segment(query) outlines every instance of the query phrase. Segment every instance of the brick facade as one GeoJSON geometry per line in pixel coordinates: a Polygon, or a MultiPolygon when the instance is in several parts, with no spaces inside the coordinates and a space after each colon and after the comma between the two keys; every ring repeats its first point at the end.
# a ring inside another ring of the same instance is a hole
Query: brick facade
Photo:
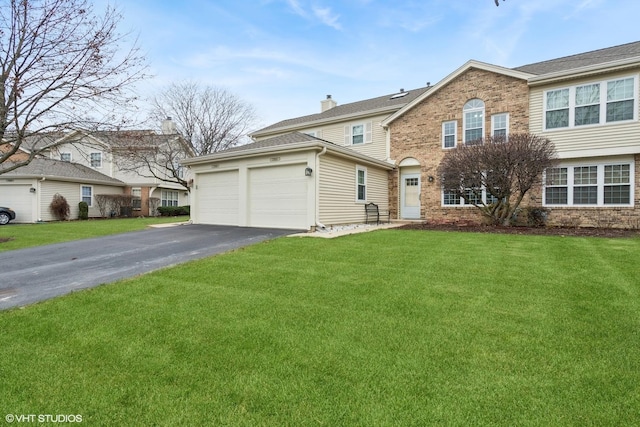
{"type": "MultiPolygon", "coordinates": [[[[480,69],[471,68],[454,79],[390,124],[389,129],[391,137],[391,157],[399,165],[404,159],[411,158],[416,159],[420,164],[421,186],[421,201],[420,218],[436,223],[479,222],[483,219],[478,210],[472,206],[462,207],[443,207],[441,201],[441,190],[437,178],[436,170],[446,151],[442,146],[442,123],[448,121],[457,120],[457,144],[462,144],[463,108],[466,102],[472,99],[481,99],[485,105],[484,125],[487,133],[491,131],[491,115],[501,113],[509,113],[509,133],[527,132],[529,124],[529,93],[527,81],[480,69]]],[[[399,183],[402,166],[391,173],[390,182],[390,207],[394,217],[399,218],[401,213],[399,183]]]]}

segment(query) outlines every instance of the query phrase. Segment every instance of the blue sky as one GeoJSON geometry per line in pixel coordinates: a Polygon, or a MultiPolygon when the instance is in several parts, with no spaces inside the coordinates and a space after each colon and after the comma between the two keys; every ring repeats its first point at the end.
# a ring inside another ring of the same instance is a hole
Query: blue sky
{"type": "MultiPolygon", "coordinates": [[[[339,104],[351,102],[436,83],[470,59],[511,67],[640,40],[640,1],[633,0],[506,0],[496,7],[493,0],[254,0],[188,0],[172,1],[150,0],[122,0],[114,5],[125,15],[120,29],[133,31],[146,55],[154,78],[139,85],[140,96],[148,97],[173,81],[195,80],[207,85],[221,86],[235,93],[255,106],[262,126],[285,119],[320,112],[320,100],[330,93],[339,104]]],[[[97,9],[109,0],[95,0],[97,9]]]]}

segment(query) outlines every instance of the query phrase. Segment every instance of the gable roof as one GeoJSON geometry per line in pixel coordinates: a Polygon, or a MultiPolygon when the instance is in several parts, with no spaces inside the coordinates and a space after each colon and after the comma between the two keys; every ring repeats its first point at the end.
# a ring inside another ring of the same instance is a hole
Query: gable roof
{"type": "Polygon", "coordinates": [[[422,94],[430,90],[429,86],[406,91],[336,106],[320,113],[298,117],[281,121],[274,124],[253,132],[250,136],[254,137],[259,136],[266,136],[273,133],[321,124],[327,122],[339,120],[346,120],[363,115],[396,111],[422,94]]]}
{"type": "MultiPolygon", "coordinates": [[[[23,178],[44,178],[67,181],[120,186],[125,186],[125,183],[117,179],[112,178],[86,166],[77,163],[54,160],[43,158],[35,158],[28,164],[9,172],[4,173],[2,177],[23,178]]],[[[5,164],[3,163],[0,167],[1,170],[5,164]]]]}
{"type": "Polygon", "coordinates": [[[545,81],[580,72],[586,72],[595,67],[610,67],[615,65],[623,67],[640,62],[640,41],[555,59],[531,64],[511,69],[471,60],[436,84],[433,89],[419,96],[382,122],[383,127],[388,125],[457,77],[472,68],[477,68],[506,75],[525,80],[531,85],[535,83],[539,84],[545,81]]]}
{"type": "Polygon", "coordinates": [[[370,157],[348,148],[342,147],[334,143],[299,132],[292,132],[287,134],[281,135],[256,142],[231,148],[211,154],[191,158],[183,161],[183,165],[194,165],[218,161],[245,158],[270,154],[300,151],[314,150],[320,153],[326,149],[336,155],[358,161],[366,164],[384,168],[390,170],[394,168],[393,164],[370,157]]]}
{"type": "Polygon", "coordinates": [[[640,58],[640,41],[620,45],[596,50],[545,61],[521,66],[513,69],[519,71],[537,75],[548,74],[571,70],[632,58],[640,58]]]}
{"type": "Polygon", "coordinates": [[[415,106],[423,101],[427,98],[436,93],[442,88],[461,75],[472,69],[477,69],[509,76],[514,78],[526,80],[534,75],[525,72],[502,67],[474,60],[470,60],[440,81],[429,91],[424,93],[417,97],[393,114],[382,121],[382,126],[385,127],[400,117],[415,106]]]}

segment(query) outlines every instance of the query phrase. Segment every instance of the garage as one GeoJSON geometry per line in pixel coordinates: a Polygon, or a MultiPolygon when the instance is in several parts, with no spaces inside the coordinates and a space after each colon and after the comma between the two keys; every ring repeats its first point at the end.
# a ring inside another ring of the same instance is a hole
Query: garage
{"type": "Polygon", "coordinates": [[[293,164],[274,167],[263,167],[249,170],[249,201],[248,205],[249,215],[249,225],[256,227],[268,227],[298,229],[304,229],[308,228],[307,210],[308,178],[303,172],[306,165],[293,164]]]}
{"type": "Polygon", "coordinates": [[[0,188],[0,206],[8,207],[16,212],[16,217],[15,222],[33,222],[34,220],[32,216],[33,208],[34,194],[30,192],[31,185],[19,184],[3,184],[0,188]]]}
{"type": "Polygon", "coordinates": [[[231,225],[239,225],[239,174],[238,170],[232,170],[202,174],[198,178],[197,189],[199,197],[196,207],[195,217],[198,218],[198,223],[208,224],[231,225]]]}
{"type": "Polygon", "coordinates": [[[302,133],[293,132],[219,152],[183,160],[182,164],[188,167],[193,177],[191,196],[191,220],[197,224],[238,225],[236,226],[305,230],[328,227],[332,225],[364,222],[364,205],[366,201],[357,198],[357,180],[365,170],[366,195],[385,209],[388,205],[388,171],[393,169],[393,165],[302,133]]]}

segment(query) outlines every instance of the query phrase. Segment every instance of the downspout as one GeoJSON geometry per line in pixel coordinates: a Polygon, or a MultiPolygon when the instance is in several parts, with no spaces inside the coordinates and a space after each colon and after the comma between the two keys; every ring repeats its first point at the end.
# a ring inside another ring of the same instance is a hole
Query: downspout
{"type": "Polygon", "coordinates": [[[36,212],[37,222],[43,222],[42,217],[41,199],[42,197],[41,190],[42,192],[42,184],[46,179],[45,175],[44,177],[43,175],[41,179],[37,181],[36,190],[36,212]]]}
{"type": "Polygon", "coordinates": [[[319,164],[320,160],[319,158],[327,152],[327,148],[325,145],[320,152],[316,154],[315,167],[316,171],[315,176],[315,196],[316,200],[315,207],[315,222],[316,226],[323,230],[327,227],[319,221],[319,214],[320,216],[319,207],[319,200],[320,196],[319,185],[319,171],[320,169],[319,164]]]}

